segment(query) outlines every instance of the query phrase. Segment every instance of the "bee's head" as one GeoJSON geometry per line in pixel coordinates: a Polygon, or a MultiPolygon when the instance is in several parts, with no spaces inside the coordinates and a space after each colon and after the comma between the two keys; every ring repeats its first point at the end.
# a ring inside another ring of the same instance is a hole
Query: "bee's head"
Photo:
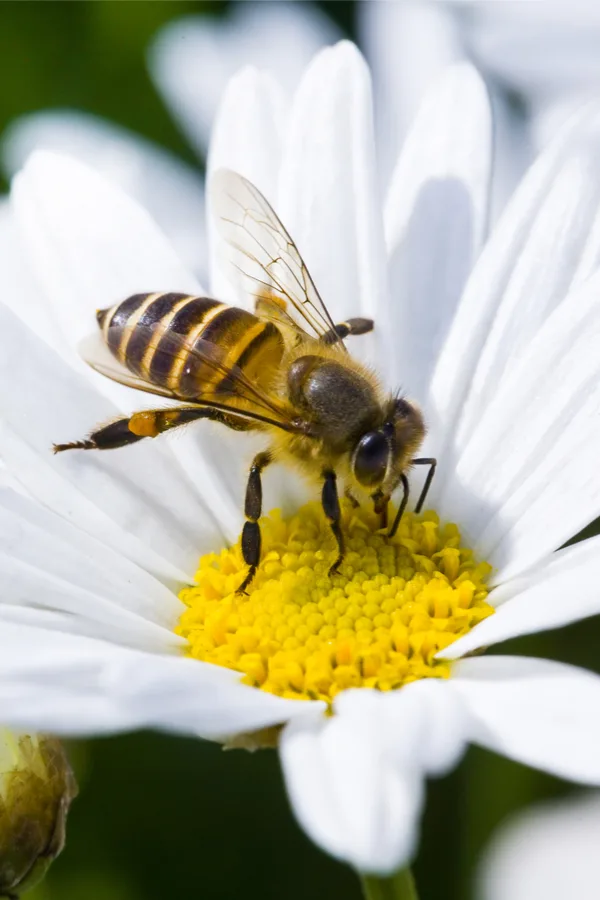
{"type": "Polygon", "coordinates": [[[390,402],[384,424],[376,430],[369,431],[362,435],[355,446],[351,459],[352,472],[357,482],[362,488],[371,492],[381,492],[390,495],[399,483],[401,475],[418,449],[425,435],[425,428],[421,411],[414,405],[403,398],[396,398],[390,402]]]}

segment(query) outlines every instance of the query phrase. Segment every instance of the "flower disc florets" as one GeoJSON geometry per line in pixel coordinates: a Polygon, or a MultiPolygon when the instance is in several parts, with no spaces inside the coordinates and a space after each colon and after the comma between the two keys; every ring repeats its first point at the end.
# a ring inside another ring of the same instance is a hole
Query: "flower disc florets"
{"type": "Polygon", "coordinates": [[[440,525],[436,513],[405,514],[395,538],[389,539],[373,512],[346,507],[343,522],[347,552],[338,574],[327,575],[336,547],[320,506],[311,502],[287,520],[277,510],[262,519],[263,559],[247,596],[235,594],[246,570],[239,545],[201,558],[195,586],[184,589],[179,595],[188,608],[182,615],[176,632],[189,640],[189,656],[243,672],[245,683],[286,698],[331,700],[343,689],[362,686],[391,691],[419,678],[449,676],[449,664],[435,659],[435,654],[495,611],[486,601],[488,590],[484,582],[491,569],[487,563],[476,563],[470,550],[460,546],[460,532],[455,524],[440,525]]]}

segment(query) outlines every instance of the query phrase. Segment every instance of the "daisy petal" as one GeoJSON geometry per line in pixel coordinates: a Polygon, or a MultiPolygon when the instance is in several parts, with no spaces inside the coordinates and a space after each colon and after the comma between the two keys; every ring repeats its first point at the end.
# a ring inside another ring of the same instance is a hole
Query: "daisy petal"
{"type": "Polygon", "coordinates": [[[532,166],[506,210],[471,275],[435,367],[427,405],[441,433],[435,449],[441,460],[434,487],[436,495],[442,494],[447,480],[452,480],[455,462],[452,446],[463,446],[495,392],[499,381],[514,362],[527,353],[533,336],[573,284],[582,282],[594,269],[600,258],[600,219],[597,212],[600,181],[595,164],[600,132],[600,106],[590,107],[532,166]]]}
{"type": "Polygon", "coordinates": [[[46,151],[37,151],[13,182],[12,199],[28,252],[28,258],[54,306],[62,328],[72,346],[98,329],[94,310],[110,306],[131,294],[147,291],[180,291],[202,293],[200,285],[178,260],[166,240],[145,210],[100,175],[76,160],[46,151]]]}
{"type": "Polygon", "coordinates": [[[387,743],[381,698],[365,691],[369,696],[356,698],[357,692],[351,692],[339,713],[329,718],[306,715],[287,726],[281,737],[280,749],[284,774],[292,805],[300,823],[314,841],[333,856],[348,863],[361,872],[384,874],[393,872],[409,859],[413,851],[416,835],[416,820],[422,804],[422,780],[412,768],[399,766],[391,757],[387,743]]]}
{"type": "Polygon", "coordinates": [[[40,285],[35,279],[28,261],[26,249],[18,228],[14,212],[9,201],[2,199],[0,203],[0,245],[2,249],[2,258],[0,264],[0,277],[2,281],[2,301],[14,311],[32,331],[45,341],[59,353],[68,353],[69,349],[62,333],[49,308],[40,285]]]}
{"type": "Polygon", "coordinates": [[[390,266],[390,280],[395,301],[388,309],[380,307],[376,321],[386,321],[387,355],[393,362],[393,384],[403,384],[416,399],[424,399],[434,364],[451,322],[465,283],[483,240],[487,221],[491,157],[491,123],[489,101],[483,81],[473,67],[464,63],[448,69],[427,96],[405,143],[391,182],[385,206],[385,227],[390,266]]]}
{"type": "Polygon", "coordinates": [[[203,273],[206,269],[204,219],[204,191],[201,176],[172,154],[126,130],[94,116],[70,110],[55,110],[26,115],[13,122],[4,134],[1,149],[5,169],[11,176],[20,169],[34,150],[42,149],[70,155],[98,171],[145,207],[160,226],[192,271],[203,273]]]}
{"type": "Polygon", "coordinates": [[[122,556],[56,515],[12,490],[0,489],[0,570],[5,587],[4,602],[0,604],[0,617],[9,611],[14,618],[16,607],[36,612],[44,608],[71,614],[71,631],[93,625],[92,633],[101,636],[96,626],[104,628],[102,636],[148,648],[165,650],[181,643],[172,630],[184,607],[182,603],[160,582],[122,556]]]}
{"type": "Polygon", "coordinates": [[[562,900],[566,897],[586,897],[591,886],[600,882],[600,860],[598,854],[598,829],[600,825],[600,799],[597,792],[587,792],[583,795],[545,802],[511,816],[501,824],[499,832],[495,833],[479,864],[478,887],[475,895],[483,900],[530,900],[542,897],[546,900],[562,900]]]}
{"type": "MultiPolygon", "coordinates": [[[[10,727],[47,731],[57,734],[89,734],[150,727],[214,739],[251,732],[285,722],[299,715],[305,716],[312,704],[282,699],[239,683],[239,673],[194,660],[145,653],[77,635],[62,634],[32,627],[3,623],[0,633],[0,719],[10,727]]],[[[323,704],[315,703],[314,708],[322,712],[323,704]]]]}
{"type": "Polygon", "coordinates": [[[206,152],[214,117],[229,80],[241,66],[256,65],[269,70],[291,95],[305,65],[322,44],[335,42],[338,34],[331,21],[312,4],[268,3],[247,3],[231,7],[226,17],[220,20],[205,16],[183,18],[171,23],[160,32],[149,53],[150,71],[159,89],[189,138],[203,156],[206,152]]]}
{"type": "Polygon", "coordinates": [[[80,438],[96,425],[114,418],[117,411],[5,307],[0,306],[0,453],[14,475],[32,495],[82,529],[162,578],[184,580],[193,578],[199,546],[217,546],[220,536],[212,517],[180,470],[151,443],[146,441],[120,452],[69,452],[57,455],[52,454],[52,442],[80,438]]]}
{"type": "Polygon", "coordinates": [[[462,700],[469,718],[469,740],[523,763],[573,781],[588,784],[600,784],[600,720],[595,711],[600,708],[600,676],[571,666],[545,660],[508,657],[471,658],[457,663],[449,684],[462,700]]]}
{"type": "Polygon", "coordinates": [[[343,321],[350,315],[372,316],[375,310],[386,303],[385,256],[380,201],[376,176],[370,76],[364,60],[353,44],[342,42],[317,55],[307,70],[295,96],[286,137],[280,180],[279,214],[298,247],[335,322],[343,321]]]}
{"type": "Polygon", "coordinates": [[[490,594],[489,601],[496,609],[496,613],[478,624],[469,632],[438,655],[447,659],[456,659],[474,650],[489,646],[514,637],[563,626],[600,613],[600,593],[597,586],[600,581],[600,537],[595,537],[553,554],[548,563],[530,575],[514,580],[502,585],[490,594]]]}
{"type": "MultiPolygon", "coordinates": [[[[252,182],[273,204],[276,200],[277,176],[281,162],[281,140],[286,118],[284,97],[281,87],[271,76],[252,67],[247,67],[238,72],[230,81],[222,100],[212,134],[207,167],[209,183],[211,173],[220,168],[229,168],[241,174],[252,182]]],[[[244,305],[246,298],[238,297],[222,271],[219,260],[219,243],[210,202],[208,206],[208,226],[210,261],[210,285],[214,296],[237,305],[244,305]]]]}
{"type": "Polygon", "coordinates": [[[600,358],[597,351],[600,328],[600,309],[597,300],[600,289],[600,274],[596,274],[563,301],[531,342],[526,355],[512,367],[496,390],[474,433],[455,466],[452,486],[445,498],[453,514],[460,496],[462,503],[461,522],[479,557],[490,560],[495,569],[495,581],[504,581],[524,571],[571,538],[600,513],[600,488],[590,474],[594,472],[600,446],[600,358]]]}
{"type": "Polygon", "coordinates": [[[358,4],[357,10],[360,41],[373,71],[378,154],[384,180],[387,181],[405,137],[419,110],[424,95],[446,67],[464,56],[457,31],[455,19],[450,10],[443,4],[401,3],[370,3],[358,4]]]}

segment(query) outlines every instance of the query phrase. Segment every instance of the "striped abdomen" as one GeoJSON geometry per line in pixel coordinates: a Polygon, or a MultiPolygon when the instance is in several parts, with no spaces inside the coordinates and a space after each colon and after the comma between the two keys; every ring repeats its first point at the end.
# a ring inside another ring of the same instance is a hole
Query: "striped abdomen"
{"type": "Polygon", "coordinates": [[[272,323],[263,321],[247,311],[229,306],[209,298],[177,293],[144,293],[134,295],[109,309],[97,311],[97,318],[106,343],[116,358],[135,374],[156,385],[167,388],[183,399],[193,399],[204,393],[228,393],[229,381],[222,371],[217,371],[190,348],[203,348],[202,340],[219,346],[225,366],[239,366],[248,377],[266,389],[271,385],[283,354],[283,342],[280,332],[272,323]],[[176,350],[175,333],[186,337],[186,346],[176,350]]]}

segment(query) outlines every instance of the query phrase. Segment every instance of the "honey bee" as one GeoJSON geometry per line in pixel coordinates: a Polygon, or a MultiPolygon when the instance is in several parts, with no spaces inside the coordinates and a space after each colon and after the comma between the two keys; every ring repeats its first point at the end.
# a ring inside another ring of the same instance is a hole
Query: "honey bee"
{"type": "Polygon", "coordinates": [[[269,439],[268,447],[253,458],[246,489],[241,549],[248,571],[238,590],[244,593],[256,573],[261,553],[262,472],[275,459],[299,467],[306,476],[320,480],[322,508],[337,542],[337,555],[329,571],[335,573],[344,559],[344,535],[341,527],[338,479],[342,480],[350,500],[357,505],[356,494],[370,497],[383,527],[387,527],[387,509],[392,493],[401,484],[404,495],[388,534],[395,534],[410,495],[407,471],[416,464],[430,467],[415,510],[421,509],[435,472],[436,459],[415,457],[426,432],[419,408],[402,396],[386,394],[375,374],[349,355],[343,339],[373,330],[373,320],[356,317],[335,325],[290,235],[261,193],[246,179],[230,170],[219,170],[212,179],[212,199],[219,230],[227,249],[230,273],[255,300],[254,314],[210,298],[177,293],[139,293],[96,313],[101,335],[117,363],[107,364],[93,356],[86,359],[96,370],[125,385],[182,402],[182,406],[137,412],[96,429],[86,439],[54,446],[55,453],[70,449],[112,449],[132,444],[205,417],[236,431],[262,431],[269,439]]]}

